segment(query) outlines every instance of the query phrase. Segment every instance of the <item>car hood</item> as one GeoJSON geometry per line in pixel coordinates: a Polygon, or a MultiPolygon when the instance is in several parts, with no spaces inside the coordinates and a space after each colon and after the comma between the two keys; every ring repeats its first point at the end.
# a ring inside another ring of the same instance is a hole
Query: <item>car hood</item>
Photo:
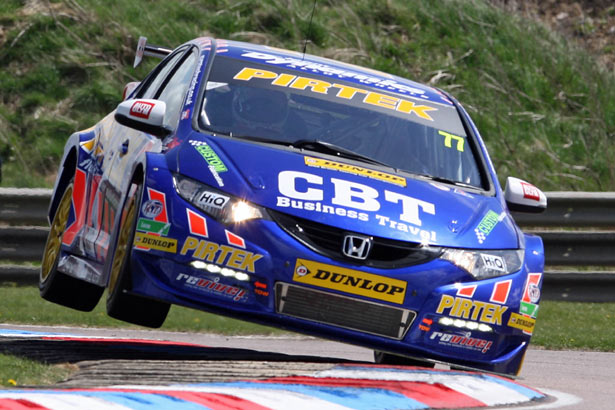
{"type": "Polygon", "coordinates": [[[352,232],[393,239],[451,247],[483,249],[513,249],[518,247],[517,231],[513,220],[496,197],[472,193],[444,184],[415,179],[406,174],[395,173],[390,169],[309,151],[302,151],[277,145],[257,143],[223,137],[210,137],[195,133],[179,147],[177,167],[179,173],[272,210],[340,228],[352,232]]]}

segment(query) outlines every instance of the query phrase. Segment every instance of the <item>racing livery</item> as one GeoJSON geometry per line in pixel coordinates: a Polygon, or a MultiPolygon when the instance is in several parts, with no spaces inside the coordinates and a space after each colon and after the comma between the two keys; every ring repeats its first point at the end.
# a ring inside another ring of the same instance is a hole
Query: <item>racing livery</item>
{"type": "Polygon", "coordinates": [[[436,362],[512,375],[518,373],[534,327],[540,300],[544,255],[541,238],[521,232],[508,211],[540,212],[546,208],[546,195],[529,183],[509,176],[503,192],[476,127],[463,107],[446,92],[391,75],[335,61],[271,47],[201,37],[172,50],[150,45],[140,38],[135,65],[147,54],[164,60],[141,82],[127,84],[119,107],[90,129],[74,133],[67,141],[49,209],[51,227],[43,259],[39,286],[42,298],[83,311],[92,311],[107,287],[106,305],[109,316],[149,327],[161,326],[171,303],[373,348],[377,361],[387,363],[421,361],[425,366],[436,362]]]}

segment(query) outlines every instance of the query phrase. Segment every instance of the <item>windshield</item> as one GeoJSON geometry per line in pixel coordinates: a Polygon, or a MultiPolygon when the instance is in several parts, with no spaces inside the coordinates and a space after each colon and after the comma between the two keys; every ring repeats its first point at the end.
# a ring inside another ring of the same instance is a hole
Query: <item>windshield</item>
{"type": "Polygon", "coordinates": [[[384,90],[310,73],[285,69],[217,55],[207,82],[200,125],[210,131],[234,136],[292,145],[297,141],[306,149],[322,147],[322,144],[304,144],[308,141],[328,144],[376,161],[401,171],[474,186],[481,187],[481,176],[461,120],[454,106],[388,92],[384,90]]]}

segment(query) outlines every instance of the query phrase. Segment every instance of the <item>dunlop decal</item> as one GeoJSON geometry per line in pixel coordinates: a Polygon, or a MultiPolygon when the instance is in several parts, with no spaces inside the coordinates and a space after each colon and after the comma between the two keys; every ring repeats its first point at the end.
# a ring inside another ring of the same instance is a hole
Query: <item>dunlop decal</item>
{"type": "Polygon", "coordinates": [[[167,252],[173,253],[177,253],[177,240],[161,237],[140,232],[135,233],[134,245],[142,248],[151,249],[167,252]]]}
{"type": "Polygon", "coordinates": [[[308,166],[340,171],[373,179],[391,183],[404,187],[406,186],[406,179],[395,175],[357,166],[342,163],[313,157],[304,157],[305,164],[308,166]]]}
{"type": "Polygon", "coordinates": [[[319,287],[336,290],[348,293],[385,301],[402,304],[404,300],[407,284],[405,281],[385,277],[364,272],[316,262],[302,259],[297,259],[294,271],[293,280],[297,282],[314,285],[319,287]]]}
{"type": "Polygon", "coordinates": [[[535,326],[535,319],[512,312],[510,318],[508,322],[508,326],[514,328],[522,330],[523,332],[531,335],[535,326]]]}

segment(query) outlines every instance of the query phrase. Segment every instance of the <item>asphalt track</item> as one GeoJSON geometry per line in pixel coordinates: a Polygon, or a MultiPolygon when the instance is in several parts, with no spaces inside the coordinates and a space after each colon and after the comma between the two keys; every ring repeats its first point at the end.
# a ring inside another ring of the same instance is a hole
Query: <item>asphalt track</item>
{"type": "Polygon", "coordinates": [[[413,368],[374,367],[370,350],[344,344],[304,337],[228,337],[217,335],[148,331],[0,325],[0,350],[52,363],[74,362],[80,368],[71,378],[50,389],[28,389],[0,390],[0,409],[74,409],[79,408],[154,409],[169,408],[174,399],[175,408],[250,409],[321,409],[458,408],[481,407],[527,409],[565,408],[570,409],[614,409],[615,353],[529,350],[520,379],[513,382],[488,375],[446,371],[439,365],[435,371],[413,368]],[[124,386],[110,389],[106,386],[124,386]],[[234,399],[233,406],[226,401],[234,399]]]}

